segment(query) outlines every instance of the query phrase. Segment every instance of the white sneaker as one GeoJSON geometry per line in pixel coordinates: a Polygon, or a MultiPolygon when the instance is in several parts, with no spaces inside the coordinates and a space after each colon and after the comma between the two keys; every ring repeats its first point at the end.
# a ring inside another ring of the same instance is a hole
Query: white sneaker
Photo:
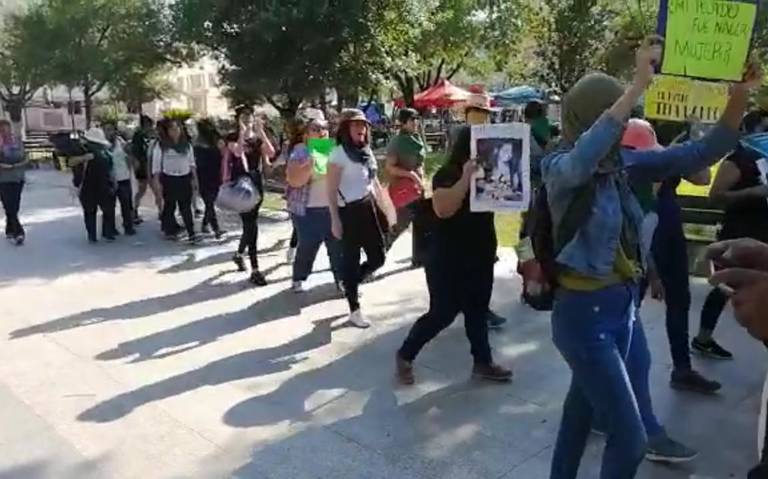
{"type": "Polygon", "coordinates": [[[287,251],[286,255],[286,259],[287,263],[292,264],[294,261],[296,254],[296,248],[289,248],[287,251]]]}
{"type": "Polygon", "coordinates": [[[358,328],[365,329],[370,327],[371,323],[366,320],[363,316],[360,310],[357,310],[349,315],[348,321],[354,326],[358,328]]]}
{"type": "Polygon", "coordinates": [[[294,281],[292,284],[292,289],[291,287],[292,292],[297,293],[304,293],[305,291],[303,284],[301,281],[294,281]]]}

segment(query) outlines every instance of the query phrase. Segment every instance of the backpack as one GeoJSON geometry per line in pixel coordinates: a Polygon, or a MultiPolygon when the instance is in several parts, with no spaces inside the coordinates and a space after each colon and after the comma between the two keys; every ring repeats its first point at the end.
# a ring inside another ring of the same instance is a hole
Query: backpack
{"type": "Polygon", "coordinates": [[[596,181],[591,181],[577,190],[555,234],[554,222],[550,211],[546,186],[542,185],[534,195],[526,220],[525,231],[531,252],[524,259],[522,254],[517,270],[524,279],[522,300],[534,309],[540,311],[551,311],[554,303],[554,293],[558,286],[558,276],[560,269],[556,259],[565,246],[575,237],[580,227],[589,220],[596,191],[596,181]]]}

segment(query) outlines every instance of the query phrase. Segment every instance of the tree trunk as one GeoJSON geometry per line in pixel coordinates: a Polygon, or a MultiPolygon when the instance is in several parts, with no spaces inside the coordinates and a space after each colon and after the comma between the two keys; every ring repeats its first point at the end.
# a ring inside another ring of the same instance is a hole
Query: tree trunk
{"type": "Polygon", "coordinates": [[[91,127],[92,117],[92,96],[90,83],[86,80],[83,85],[84,104],[84,108],[86,125],[86,129],[89,129],[91,127]]]}

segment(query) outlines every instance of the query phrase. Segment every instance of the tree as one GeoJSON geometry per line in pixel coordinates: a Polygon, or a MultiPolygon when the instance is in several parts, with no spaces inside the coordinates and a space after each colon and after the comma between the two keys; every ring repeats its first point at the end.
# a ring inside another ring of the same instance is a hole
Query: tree
{"type": "Polygon", "coordinates": [[[415,94],[434,85],[442,78],[450,79],[460,71],[481,74],[503,69],[510,60],[519,40],[522,27],[522,12],[525,8],[525,3],[515,0],[396,0],[382,23],[390,28],[383,36],[392,40],[384,43],[390,63],[389,72],[403,94],[405,103],[411,105],[415,94]]]}
{"type": "Polygon", "coordinates": [[[539,23],[535,25],[532,33],[537,42],[536,53],[542,61],[538,74],[540,80],[562,92],[566,91],[580,78],[591,69],[599,66],[602,51],[609,38],[607,31],[610,22],[614,17],[615,13],[599,0],[550,0],[545,14],[541,15],[539,23]]]}
{"type": "Polygon", "coordinates": [[[22,110],[33,96],[48,80],[48,66],[52,60],[52,55],[50,39],[47,35],[47,18],[38,11],[10,13],[5,19],[0,37],[0,98],[7,106],[17,135],[23,138],[24,132],[22,110]]]}
{"type": "Polygon", "coordinates": [[[154,69],[149,71],[142,68],[136,68],[127,72],[109,83],[110,96],[115,100],[125,104],[129,112],[134,113],[142,113],[142,105],[163,97],[173,91],[173,87],[165,75],[165,68],[160,68],[154,69]]]}
{"type": "Polygon", "coordinates": [[[78,87],[83,91],[86,120],[87,126],[91,123],[94,97],[111,83],[124,84],[134,78],[137,71],[150,71],[158,66],[173,61],[178,53],[166,28],[167,17],[164,13],[163,3],[155,0],[123,0],[119,2],[111,0],[45,0],[37,7],[49,19],[56,52],[55,59],[51,66],[54,80],[71,88],[78,87]]]}
{"type": "Polygon", "coordinates": [[[222,78],[229,87],[228,93],[231,98],[248,102],[259,100],[269,102],[286,117],[293,116],[303,100],[323,95],[345,71],[351,78],[361,70],[340,59],[347,59],[365,36],[365,23],[376,5],[384,1],[337,0],[333,1],[299,0],[266,0],[257,5],[251,0],[233,0],[226,2],[211,0],[181,0],[175,3],[175,12],[182,39],[206,48],[215,54],[222,63],[222,78]]]}

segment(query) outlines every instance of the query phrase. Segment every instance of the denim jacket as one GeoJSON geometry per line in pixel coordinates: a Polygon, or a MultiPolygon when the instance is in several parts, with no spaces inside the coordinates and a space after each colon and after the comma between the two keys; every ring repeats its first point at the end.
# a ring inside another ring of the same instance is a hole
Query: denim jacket
{"type": "MultiPolygon", "coordinates": [[[[689,176],[715,163],[735,148],[739,139],[739,133],[719,123],[707,136],[698,141],[676,145],[660,151],[621,149],[621,159],[623,164],[618,172],[611,175],[597,177],[597,189],[591,217],[557,256],[557,262],[565,267],[581,274],[597,278],[607,277],[612,273],[619,244],[623,218],[621,203],[627,206],[630,227],[635,228],[639,238],[644,214],[636,198],[625,182],[617,182],[614,175],[627,174],[632,182],[657,182],[674,175],[689,176]]],[[[547,188],[549,205],[555,227],[560,224],[576,190],[596,176],[600,159],[606,156],[621,139],[624,131],[624,124],[605,114],[572,145],[552,153],[543,159],[541,165],[543,179],[547,188]]],[[[647,251],[643,251],[643,263],[647,262],[647,251]]]]}

